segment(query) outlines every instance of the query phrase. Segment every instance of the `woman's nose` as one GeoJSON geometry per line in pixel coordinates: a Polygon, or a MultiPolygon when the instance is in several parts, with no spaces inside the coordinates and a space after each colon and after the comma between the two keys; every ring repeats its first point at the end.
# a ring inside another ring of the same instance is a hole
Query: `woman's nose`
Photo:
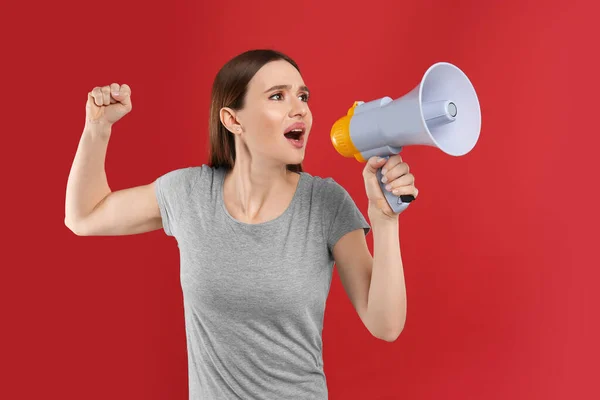
{"type": "Polygon", "coordinates": [[[295,99],[292,105],[291,114],[294,115],[302,115],[302,116],[306,115],[307,111],[308,111],[308,107],[307,103],[299,99],[295,99]]]}

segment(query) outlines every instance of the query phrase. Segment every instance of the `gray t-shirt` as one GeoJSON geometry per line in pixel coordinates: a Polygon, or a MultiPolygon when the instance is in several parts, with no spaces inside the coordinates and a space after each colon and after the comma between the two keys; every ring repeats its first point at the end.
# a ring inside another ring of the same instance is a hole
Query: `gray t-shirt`
{"type": "Polygon", "coordinates": [[[331,251],[334,245],[344,234],[357,229],[364,229],[365,236],[371,230],[369,225],[346,190],[331,178],[321,178],[302,171],[294,197],[285,212],[273,220],[257,224],[247,224],[234,219],[224,206],[222,192],[225,170],[204,165],[177,169],[160,176],[156,182],[156,193],[165,233],[176,238],[180,253],[180,277],[183,294],[188,360],[189,398],[195,400],[244,399],[278,400],[327,399],[328,393],[322,358],[322,329],[326,300],[329,292],[334,262],[331,251]]]}

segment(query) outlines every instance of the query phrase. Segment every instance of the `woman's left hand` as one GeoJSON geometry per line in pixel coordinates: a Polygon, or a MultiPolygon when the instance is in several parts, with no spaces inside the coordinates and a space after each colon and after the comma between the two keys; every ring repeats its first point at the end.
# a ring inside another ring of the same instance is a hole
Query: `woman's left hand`
{"type": "Polygon", "coordinates": [[[371,157],[366,164],[363,174],[366,192],[369,202],[369,214],[376,210],[388,217],[395,218],[400,213],[394,213],[387,201],[382,191],[379,183],[377,179],[377,170],[383,166],[382,175],[388,190],[397,196],[404,195],[413,195],[416,199],[418,195],[418,190],[414,185],[415,178],[413,174],[409,172],[409,167],[407,163],[403,162],[400,155],[393,155],[388,159],[376,157],[371,157]]]}

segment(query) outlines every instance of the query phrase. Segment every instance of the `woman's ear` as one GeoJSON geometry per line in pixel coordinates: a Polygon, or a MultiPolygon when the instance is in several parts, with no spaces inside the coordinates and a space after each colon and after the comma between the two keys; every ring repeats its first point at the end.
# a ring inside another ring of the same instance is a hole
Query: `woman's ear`
{"type": "Polygon", "coordinates": [[[242,132],[241,125],[237,119],[236,120],[236,115],[235,111],[228,107],[223,107],[220,111],[220,118],[221,122],[228,130],[234,134],[241,134],[242,132]]]}

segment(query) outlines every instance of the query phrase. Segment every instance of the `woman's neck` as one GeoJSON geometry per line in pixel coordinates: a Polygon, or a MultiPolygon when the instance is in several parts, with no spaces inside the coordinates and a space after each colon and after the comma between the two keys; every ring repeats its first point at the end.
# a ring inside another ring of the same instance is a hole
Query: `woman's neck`
{"type": "Polygon", "coordinates": [[[282,213],[288,206],[295,192],[299,178],[299,174],[289,171],[285,165],[271,165],[237,159],[233,169],[227,174],[224,185],[224,191],[227,207],[240,219],[251,221],[266,219],[270,219],[282,213]]]}

